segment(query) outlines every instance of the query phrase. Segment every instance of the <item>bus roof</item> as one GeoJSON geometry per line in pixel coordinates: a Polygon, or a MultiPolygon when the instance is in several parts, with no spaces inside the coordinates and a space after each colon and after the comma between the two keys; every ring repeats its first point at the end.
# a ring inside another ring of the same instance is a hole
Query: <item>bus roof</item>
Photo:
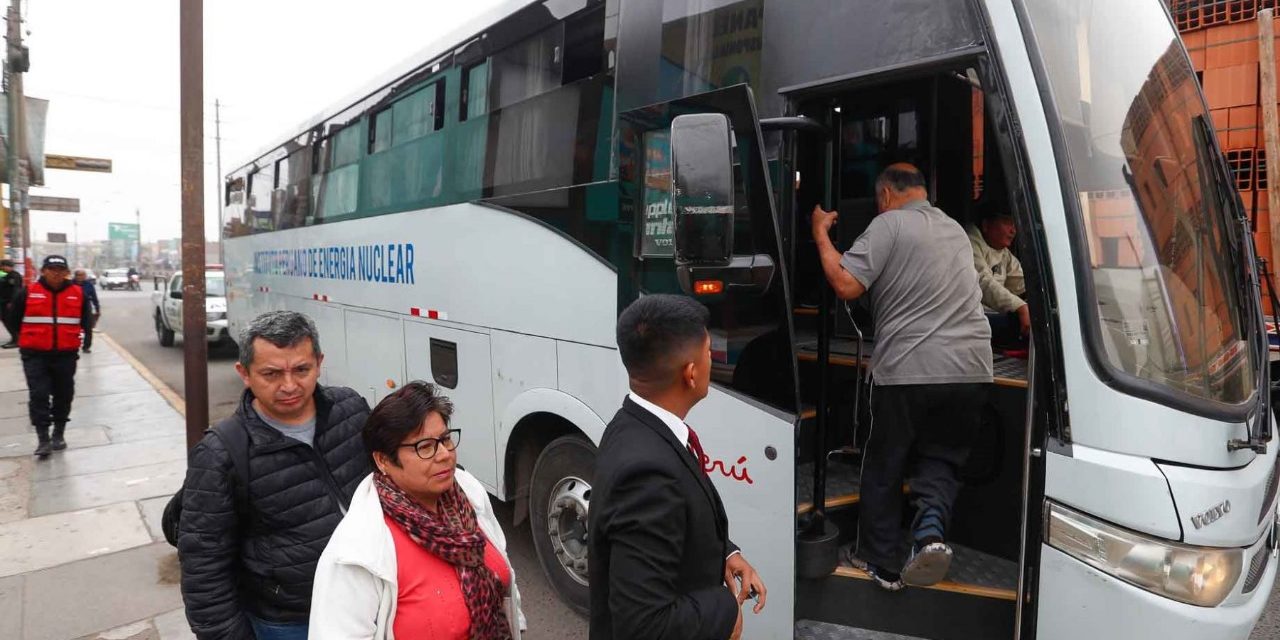
{"type": "MultiPolygon", "coordinates": [[[[398,64],[380,74],[335,104],[317,113],[293,129],[291,133],[263,147],[242,162],[234,165],[233,173],[247,167],[301,133],[307,131],[355,105],[368,96],[406,76],[450,50],[465,43],[468,39],[479,34],[502,19],[530,5],[539,4],[540,0],[499,0],[497,4],[471,18],[398,64]]],[[[226,176],[219,176],[219,183],[225,180],[226,176]]]]}

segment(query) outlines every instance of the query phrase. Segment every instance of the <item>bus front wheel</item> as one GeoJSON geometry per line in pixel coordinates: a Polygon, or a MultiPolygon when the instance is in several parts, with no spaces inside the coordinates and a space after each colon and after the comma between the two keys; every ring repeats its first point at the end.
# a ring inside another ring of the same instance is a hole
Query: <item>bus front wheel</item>
{"type": "Polygon", "coordinates": [[[581,436],[564,436],[552,441],[540,454],[533,469],[529,509],[534,546],[544,573],[559,596],[570,608],[584,615],[589,611],[587,540],[587,517],[594,471],[595,447],[581,436]]]}

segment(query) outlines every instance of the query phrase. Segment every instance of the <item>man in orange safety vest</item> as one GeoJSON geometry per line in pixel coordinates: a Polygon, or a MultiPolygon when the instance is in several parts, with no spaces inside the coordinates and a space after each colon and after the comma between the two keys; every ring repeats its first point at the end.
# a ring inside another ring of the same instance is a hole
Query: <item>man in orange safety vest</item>
{"type": "Polygon", "coordinates": [[[9,308],[11,325],[19,327],[18,345],[29,390],[29,414],[38,438],[35,455],[41,458],[66,448],[64,435],[74,393],[74,379],[81,342],[81,333],[92,330],[92,309],[79,286],[70,280],[67,260],[63,256],[49,255],[42,262],[40,279],[18,295],[9,308]]]}

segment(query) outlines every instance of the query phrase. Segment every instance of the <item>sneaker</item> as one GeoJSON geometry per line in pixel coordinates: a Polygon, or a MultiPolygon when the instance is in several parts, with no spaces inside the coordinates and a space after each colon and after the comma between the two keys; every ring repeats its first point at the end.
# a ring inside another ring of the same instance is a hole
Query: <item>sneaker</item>
{"type": "Polygon", "coordinates": [[[906,584],[914,586],[930,586],[942,581],[946,576],[953,556],[953,552],[949,545],[941,541],[934,541],[919,547],[913,547],[911,555],[903,569],[902,578],[906,584]]]}
{"type": "Polygon", "coordinates": [[[901,591],[905,586],[900,575],[886,570],[872,563],[866,561],[854,555],[851,547],[846,550],[846,558],[853,568],[863,570],[875,584],[882,589],[891,592],[901,591]]]}
{"type": "Polygon", "coordinates": [[[904,582],[899,574],[890,572],[868,562],[864,570],[876,585],[882,589],[891,592],[901,591],[904,587],[904,582]]]}

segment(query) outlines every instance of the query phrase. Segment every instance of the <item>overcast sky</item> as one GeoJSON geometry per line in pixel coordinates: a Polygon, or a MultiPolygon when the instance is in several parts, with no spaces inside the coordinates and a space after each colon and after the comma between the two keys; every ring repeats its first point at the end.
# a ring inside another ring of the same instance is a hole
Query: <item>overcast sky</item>
{"type": "MultiPolygon", "coordinates": [[[[46,187],[32,189],[32,194],[81,198],[81,214],[32,211],[32,240],[44,239],[46,232],[77,232],[81,241],[106,239],[108,222],[133,222],[139,210],[144,241],[180,236],[178,0],[26,0],[31,66],[26,78],[27,95],[50,100],[45,150],[49,153],[110,158],[115,162],[113,174],[46,170],[46,187]]],[[[212,240],[217,234],[214,99],[222,102],[222,169],[225,173],[268,144],[281,140],[303,122],[499,1],[488,0],[205,0],[205,70],[206,232],[212,240]]]]}

